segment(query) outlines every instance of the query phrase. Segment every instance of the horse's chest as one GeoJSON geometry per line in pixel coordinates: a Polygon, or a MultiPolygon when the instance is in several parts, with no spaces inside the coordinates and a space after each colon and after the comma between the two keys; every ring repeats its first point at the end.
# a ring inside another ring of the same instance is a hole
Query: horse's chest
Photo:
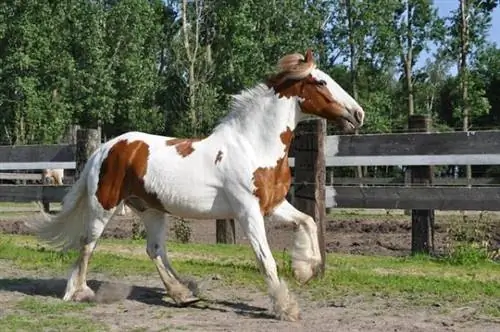
{"type": "Polygon", "coordinates": [[[267,215],[270,212],[279,204],[284,200],[289,190],[291,183],[291,173],[288,164],[288,157],[286,156],[279,159],[275,167],[258,167],[253,173],[253,181],[255,188],[253,193],[258,198],[261,211],[263,215],[267,215]]]}

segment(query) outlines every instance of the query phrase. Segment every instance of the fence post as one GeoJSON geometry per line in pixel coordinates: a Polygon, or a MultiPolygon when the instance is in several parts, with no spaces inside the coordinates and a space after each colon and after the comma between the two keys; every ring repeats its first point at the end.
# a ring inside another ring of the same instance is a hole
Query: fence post
{"type": "Polygon", "coordinates": [[[323,276],[325,268],[325,225],[324,221],[325,217],[325,185],[326,179],[325,156],[326,120],[311,120],[300,123],[296,129],[293,146],[294,146],[295,164],[294,170],[295,178],[295,191],[294,195],[295,207],[301,211],[313,217],[317,225],[318,231],[318,239],[322,261],[320,275],[323,276]]]}
{"type": "Polygon", "coordinates": [[[235,229],[235,221],[232,219],[217,219],[216,222],[216,243],[233,244],[237,243],[236,242],[235,229]]]}
{"type": "MultiPolygon", "coordinates": [[[[411,248],[412,254],[423,253],[430,253],[432,244],[433,245],[431,237],[432,230],[434,223],[434,210],[425,209],[425,210],[411,210],[412,222],[412,233],[411,248]]],[[[433,166],[410,166],[411,178],[411,183],[429,186],[433,181],[433,166]]],[[[409,132],[430,132],[431,122],[431,118],[424,115],[413,115],[409,117],[409,132]]]]}
{"type": "Polygon", "coordinates": [[[75,180],[77,180],[85,165],[88,160],[93,152],[100,146],[101,142],[101,137],[99,129],[78,129],[76,133],[76,148],[75,159],[76,163],[75,176],[75,180]]]}

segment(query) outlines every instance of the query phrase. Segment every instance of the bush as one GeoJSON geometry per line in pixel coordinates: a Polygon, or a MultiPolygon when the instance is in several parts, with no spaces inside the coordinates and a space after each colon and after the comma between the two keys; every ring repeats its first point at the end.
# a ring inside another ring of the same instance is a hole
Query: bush
{"type": "Polygon", "coordinates": [[[175,237],[178,241],[182,243],[186,243],[190,242],[192,231],[191,225],[188,222],[181,218],[177,219],[177,217],[174,223],[173,228],[173,229],[175,237]]]}
{"type": "Polygon", "coordinates": [[[447,261],[452,264],[461,265],[472,265],[487,261],[498,259],[500,258],[500,249],[492,248],[494,230],[495,224],[486,218],[483,211],[477,217],[464,214],[460,223],[452,224],[448,230],[449,242],[446,257],[447,261]]]}

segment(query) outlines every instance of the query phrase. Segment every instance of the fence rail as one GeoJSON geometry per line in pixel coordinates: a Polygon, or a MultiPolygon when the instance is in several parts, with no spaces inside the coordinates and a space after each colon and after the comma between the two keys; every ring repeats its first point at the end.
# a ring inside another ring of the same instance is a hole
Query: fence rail
{"type": "MultiPolygon", "coordinates": [[[[500,131],[429,133],[418,132],[394,134],[325,136],[326,128],[321,121],[308,121],[297,128],[289,157],[290,166],[294,168],[293,203],[300,209],[312,215],[321,223],[325,208],[337,207],[346,208],[371,208],[426,210],[479,210],[500,211],[500,178],[453,179],[449,178],[434,178],[430,170],[432,165],[500,165],[500,131]],[[410,182],[402,173],[400,178],[333,178],[333,185],[325,185],[326,168],[341,166],[408,166],[412,174],[410,182]]],[[[77,161],[77,151],[91,151],[81,142],[70,144],[17,146],[0,146],[0,172],[0,180],[22,179],[35,182],[41,175],[33,174],[14,175],[4,171],[22,170],[39,171],[46,168],[60,168],[75,170],[82,166],[83,160],[77,161]]],[[[51,186],[36,184],[21,185],[0,185],[0,201],[9,202],[43,201],[48,202],[60,202],[70,186],[51,186]]],[[[427,120],[416,117],[416,122],[427,120]]],[[[230,229],[232,224],[225,223],[230,229]]]]}

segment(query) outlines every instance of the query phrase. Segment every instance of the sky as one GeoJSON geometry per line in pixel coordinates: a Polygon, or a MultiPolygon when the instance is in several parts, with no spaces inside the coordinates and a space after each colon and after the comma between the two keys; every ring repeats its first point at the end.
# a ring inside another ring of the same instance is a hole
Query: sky
{"type": "MultiPolygon", "coordinates": [[[[492,15],[492,26],[490,30],[489,35],[490,41],[496,42],[500,46],[500,10],[498,7],[493,10],[492,15]]],[[[459,0],[434,0],[435,5],[438,9],[438,13],[440,17],[447,16],[453,10],[458,9],[459,0]]]]}
{"type": "MultiPolygon", "coordinates": [[[[489,32],[488,39],[491,42],[495,42],[500,47],[500,8],[497,7],[493,10],[492,15],[492,24],[489,32]]],[[[450,12],[458,8],[459,0],[434,0],[434,4],[438,9],[438,13],[440,17],[445,17],[449,16],[450,12]]],[[[424,64],[427,57],[435,51],[435,47],[431,47],[428,54],[422,54],[417,63],[415,67],[420,67],[424,64]]]]}

